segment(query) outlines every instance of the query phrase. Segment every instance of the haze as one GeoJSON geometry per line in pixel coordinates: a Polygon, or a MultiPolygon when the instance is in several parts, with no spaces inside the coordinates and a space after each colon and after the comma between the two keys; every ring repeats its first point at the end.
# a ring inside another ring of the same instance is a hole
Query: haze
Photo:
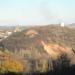
{"type": "Polygon", "coordinates": [[[75,7],[74,9],[75,5],[75,0],[0,0],[0,25],[18,25],[16,24],[25,25],[42,25],[54,23],[59,23],[63,21],[63,22],[67,24],[68,23],[74,23],[75,21],[75,7]]]}

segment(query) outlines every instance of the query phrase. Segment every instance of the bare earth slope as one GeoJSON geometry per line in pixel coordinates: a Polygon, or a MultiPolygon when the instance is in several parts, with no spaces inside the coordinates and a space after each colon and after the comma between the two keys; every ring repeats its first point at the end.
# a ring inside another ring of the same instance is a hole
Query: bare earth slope
{"type": "Polygon", "coordinates": [[[67,54],[68,58],[72,59],[71,60],[71,63],[75,63],[74,59],[75,57],[75,53],[73,52],[75,47],[75,31],[74,29],[66,28],[68,27],[53,26],[41,26],[37,27],[32,27],[22,31],[23,32],[18,32],[14,33],[6,39],[1,42],[4,44],[5,49],[8,49],[10,51],[18,53],[16,54],[21,54],[22,57],[22,54],[24,58],[25,54],[25,53],[29,51],[30,54],[27,55],[30,57],[35,58],[37,59],[43,57],[41,58],[45,57],[47,58],[51,57],[53,59],[57,59],[57,57],[58,57],[62,54],[67,54]]]}

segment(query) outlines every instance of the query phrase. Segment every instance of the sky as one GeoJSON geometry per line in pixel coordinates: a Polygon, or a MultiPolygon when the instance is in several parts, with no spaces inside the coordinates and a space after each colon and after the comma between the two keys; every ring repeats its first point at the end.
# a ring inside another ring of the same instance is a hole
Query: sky
{"type": "Polygon", "coordinates": [[[18,25],[16,24],[23,25],[38,25],[53,24],[63,22],[66,24],[73,23],[75,23],[75,0],[0,0],[0,25],[18,25]]]}

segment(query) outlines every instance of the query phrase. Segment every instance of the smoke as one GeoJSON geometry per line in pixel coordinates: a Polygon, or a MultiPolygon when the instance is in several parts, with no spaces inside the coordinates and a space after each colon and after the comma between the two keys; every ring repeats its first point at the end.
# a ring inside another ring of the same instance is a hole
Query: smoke
{"type": "Polygon", "coordinates": [[[61,22],[62,20],[61,21],[60,14],[57,13],[57,11],[54,10],[53,12],[53,9],[52,6],[50,7],[50,5],[49,5],[50,3],[49,3],[50,1],[49,0],[43,0],[43,1],[41,1],[41,3],[40,3],[40,12],[42,16],[44,16],[45,19],[47,22],[51,22],[52,21],[52,22],[61,22]],[[55,11],[55,12],[54,12],[55,11]]]}
{"type": "Polygon", "coordinates": [[[40,11],[41,15],[42,15],[48,20],[55,18],[54,15],[54,13],[49,9],[53,9],[48,7],[49,3],[49,0],[45,0],[41,2],[40,7],[40,11]]]}

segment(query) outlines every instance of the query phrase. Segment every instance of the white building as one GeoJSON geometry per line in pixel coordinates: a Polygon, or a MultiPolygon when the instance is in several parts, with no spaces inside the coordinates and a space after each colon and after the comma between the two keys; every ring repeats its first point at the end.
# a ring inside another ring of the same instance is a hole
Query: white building
{"type": "Polygon", "coordinates": [[[15,32],[20,32],[21,30],[19,26],[20,25],[17,25],[14,31],[15,32]]]}
{"type": "Polygon", "coordinates": [[[7,30],[6,35],[11,35],[13,33],[9,31],[8,32],[7,30]]]}
{"type": "Polygon", "coordinates": [[[62,27],[64,27],[64,22],[63,22],[59,25],[62,27]]]}

